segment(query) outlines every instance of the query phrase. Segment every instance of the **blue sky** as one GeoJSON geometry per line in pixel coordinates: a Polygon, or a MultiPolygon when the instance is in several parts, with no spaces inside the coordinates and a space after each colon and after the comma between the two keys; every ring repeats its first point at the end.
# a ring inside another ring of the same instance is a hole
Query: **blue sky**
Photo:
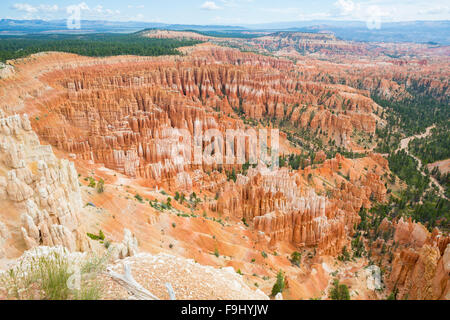
{"type": "Polygon", "coordinates": [[[375,15],[383,21],[440,20],[450,20],[450,2],[446,0],[317,0],[182,0],[111,0],[107,1],[83,0],[29,0],[22,1],[0,0],[0,18],[21,19],[59,19],[68,17],[67,6],[76,6],[80,8],[82,19],[95,20],[159,22],[190,24],[229,24],[233,25],[257,23],[326,19],[327,20],[366,20],[375,15]]]}

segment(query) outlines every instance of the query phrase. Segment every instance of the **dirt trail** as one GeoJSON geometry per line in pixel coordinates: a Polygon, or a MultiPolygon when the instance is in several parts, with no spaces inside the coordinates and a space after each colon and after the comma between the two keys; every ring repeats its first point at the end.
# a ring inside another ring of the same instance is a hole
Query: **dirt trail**
{"type": "MultiPolygon", "coordinates": [[[[409,142],[414,139],[419,138],[423,138],[427,137],[431,134],[431,130],[435,128],[435,127],[434,123],[433,125],[427,128],[425,133],[415,135],[405,138],[400,141],[400,145],[398,149],[395,151],[396,153],[401,150],[405,150],[408,155],[415,159],[418,163],[418,169],[420,173],[424,176],[426,176],[423,167],[421,160],[409,152],[409,142]]],[[[434,184],[438,187],[439,193],[438,191],[439,195],[440,196],[448,200],[446,196],[445,195],[445,190],[439,183],[435,178],[430,175],[430,182],[429,187],[431,188],[433,183],[434,184]]]]}

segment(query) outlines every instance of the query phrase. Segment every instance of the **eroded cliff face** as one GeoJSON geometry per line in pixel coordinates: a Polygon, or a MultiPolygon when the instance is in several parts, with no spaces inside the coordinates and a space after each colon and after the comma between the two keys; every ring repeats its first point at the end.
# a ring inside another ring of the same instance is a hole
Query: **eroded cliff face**
{"type": "Polygon", "coordinates": [[[449,95],[449,77],[448,58],[450,51],[449,46],[437,46],[425,44],[401,43],[367,43],[338,40],[334,35],[324,33],[278,32],[248,39],[207,37],[198,34],[174,31],[151,31],[144,33],[144,36],[159,38],[163,36],[180,39],[189,38],[273,55],[280,57],[287,57],[295,61],[302,79],[333,84],[343,84],[369,92],[385,99],[404,99],[410,96],[408,91],[413,91],[417,94],[434,98],[445,101],[449,95]]]}
{"type": "Polygon", "coordinates": [[[148,60],[125,63],[94,64],[85,67],[67,68],[44,74],[40,80],[54,88],[53,92],[29,103],[28,108],[40,110],[33,119],[33,125],[43,140],[81,159],[102,163],[107,167],[130,176],[162,181],[173,186],[183,180],[190,184],[184,172],[194,170],[186,163],[192,148],[181,137],[180,130],[185,130],[193,137],[198,130],[216,129],[223,132],[227,129],[244,129],[249,126],[235,116],[244,115],[256,123],[271,119],[316,132],[321,139],[352,149],[359,147],[352,137],[356,131],[373,136],[377,123],[381,126],[383,121],[374,114],[380,107],[367,97],[367,93],[343,86],[324,85],[314,82],[306,82],[297,78],[294,66],[291,61],[243,53],[236,50],[207,46],[199,46],[186,57],[148,60]]]}
{"type": "Polygon", "coordinates": [[[0,118],[0,146],[1,150],[0,163],[0,197],[4,210],[1,217],[1,242],[3,255],[20,251],[25,248],[29,249],[41,245],[51,246],[62,245],[72,251],[88,249],[88,243],[84,236],[82,226],[80,225],[79,214],[82,209],[82,202],[77,173],[72,162],[56,158],[50,146],[41,145],[37,136],[32,130],[29,119],[25,114],[0,118]]]}
{"type": "MultiPolygon", "coordinates": [[[[450,237],[444,235],[436,229],[431,234],[421,223],[415,223],[410,220],[403,220],[402,218],[396,223],[389,226],[395,230],[393,241],[396,245],[391,271],[386,278],[388,288],[394,292],[398,290],[397,299],[430,300],[443,299],[450,300],[450,237]]],[[[385,226],[389,225],[386,221],[385,226]]]]}
{"type": "Polygon", "coordinates": [[[409,98],[411,96],[409,92],[443,101],[448,100],[449,90],[448,76],[450,71],[447,63],[448,49],[444,53],[433,57],[428,64],[423,62],[423,60],[412,60],[400,64],[398,60],[364,61],[359,61],[350,67],[352,59],[346,59],[345,63],[339,64],[331,62],[316,61],[300,57],[297,63],[299,70],[307,80],[342,84],[363,90],[367,90],[372,94],[388,100],[400,100],[409,98]]]}
{"type": "Polygon", "coordinates": [[[347,243],[348,236],[353,234],[355,225],[359,222],[358,212],[362,207],[369,208],[371,204],[371,198],[384,202],[386,194],[386,188],[379,175],[375,173],[377,169],[382,171],[387,169],[386,160],[375,156],[361,160],[352,160],[346,159],[338,154],[335,159],[328,160],[316,168],[308,167],[297,172],[290,172],[285,168],[273,171],[260,164],[255,168],[250,168],[246,176],[238,175],[236,183],[230,182],[221,187],[217,210],[252,223],[254,228],[261,232],[261,239],[271,247],[282,241],[287,241],[299,248],[306,247],[315,247],[320,254],[329,255],[337,255],[347,243]],[[340,171],[349,173],[348,180],[340,175],[340,171]],[[316,184],[314,180],[318,178],[322,180],[322,185],[316,184]],[[367,166],[367,170],[362,170],[363,163],[367,166]],[[317,192],[328,195],[318,195],[317,192]]]}
{"type": "Polygon", "coordinates": [[[235,186],[229,192],[225,188],[223,196],[219,197],[218,210],[253,223],[253,227],[260,232],[262,240],[267,242],[270,247],[275,247],[278,242],[285,241],[292,243],[299,248],[306,247],[317,247],[320,254],[335,254],[341,249],[347,235],[346,219],[352,220],[352,217],[346,217],[344,213],[322,196],[318,196],[313,190],[303,190],[296,182],[296,176],[290,174],[286,168],[278,171],[272,171],[264,167],[260,166],[254,169],[250,169],[246,176],[239,175],[235,186]]]}

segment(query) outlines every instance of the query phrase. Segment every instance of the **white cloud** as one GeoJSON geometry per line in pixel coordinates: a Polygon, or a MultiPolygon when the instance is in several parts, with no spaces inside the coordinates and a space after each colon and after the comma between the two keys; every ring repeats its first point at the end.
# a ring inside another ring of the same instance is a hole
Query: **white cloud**
{"type": "Polygon", "coordinates": [[[212,11],[213,10],[219,10],[222,8],[218,6],[217,5],[214,1],[207,1],[203,3],[200,8],[204,10],[208,10],[212,11]]]}
{"type": "Polygon", "coordinates": [[[345,15],[347,15],[359,9],[352,0],[339,0],[333,4],[340,9],[342,14],[345,15]]]}
{"type": "MultiPolygon", "coordinates": [[[[93,20],[98,19],[122,19],[121,10],[106,8],[101,5],[98,5],[94,7],[90,7],[86,2],[81,2],[79,3],[70,5],[66,7],[60,7],[55,4],[47,4],[33,5],[26,3],[17,3],[12,5],[11,8],[16,11],[22,13],[21,19],[45,19],[47,20],[52,19],[65,18],[76,10],[80,13],[83,19],[89,19],[93,20]]],[[[142,6],[135,6],[136,9],[142,6]]]]}
{"type": "Polygon", "coordinates": [[[392,11],[392,7],[390,10],[382,10],[380,6],[376,5],[370,5],[370,2],[362,3],[356,3],[351,0],[338,0],[333,4],[337,10],[331,11],[333,18],[347,19],[367,21],[369,19],[373,19],[373,17],[379,18],[383,16],[388,16],[390,11],[392,11]]]}
{"type": "Polygon", "coordinates": [[[21,11],[28,13],[35,13],[39,10],[37,8],[32,6],[32,5],[24,3],[17,3],[12,6],[12,8],[16,10],[21,11]]]}
{"type": "Polygon", "coordinates": [[[98,5],[92,8],[91,8],[84,2],[74,5],[68,6],[66,12],[71,13],[74,9],[79,10],[84,13],[82,14],[83,18],[90,19],[95,19],[116,18],[120,18],[120,16],[118,16],[122,13],[118,10],[116,10],[105,8],[101,5],[98,5]]]}
{"type": "Polygon", "coordinates": [[[450,13],[450,7],[437,5],[439,6],[430,7],[423,9],[418,12],[419,14],[428,15],[436,15],[441,14],[439,15],[445,14],[449,15],[450,13]]]}
{"type": "Polygon", "coordinates": [[[17,11],[23,13],[22,19],[43,19],[45,20],[53,17],[60,9],[57,5],[51,5],[43,4],[35,6],[31,5],[27,3],[16,3],[11,6],[12,9],[17,11]]]}
{"type": "Polygon", "coordinates": [[[111,16],[120,14],[120,12],[119,10],[105,9],[102,5],[98,5],[92,9],[87,8],[86,10],[90,11],[90,12],[103,17],[106,16],[111,16]]]}
{"type": "Polygon", "coordinates": [[[78,12],[81,14],[81,11],[88,11],[88,12],[92,11],[89,7],[85,2],[84,2],[77,4],[68,6],[66,7],[66,11],[68,14],[72,14],[72,13],[77,11],[78,12]]]}
{"type": "Polygon", "coordinates": [[[97,13],[102,13],[103,11],[103,7],[102,5],[98,5],[91,10],[97,13]]]}
{"type": "Polygon", "coordinates": [[[40,11],[49,12],[57,12],[59,9],[58,5],[47,5],[43,4],[45,5],[40,5],[39,7],[40,11]]]}
{"type": "Polygon", "coordinates": [[[68,7],[76,7],[80,9],[80,10],[84,10],[89,11],[91,10],[88,5],[84,2],[81,2],[81,3],[74,5],[68,7]]]}

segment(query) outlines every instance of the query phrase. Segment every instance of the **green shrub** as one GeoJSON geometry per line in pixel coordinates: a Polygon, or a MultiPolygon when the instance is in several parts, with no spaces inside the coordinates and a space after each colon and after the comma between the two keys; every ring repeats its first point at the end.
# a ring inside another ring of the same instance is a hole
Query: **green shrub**
{"type": "Polygon", "coordinates": [[[396,288],[394,288],[394,289],[387,298],[387,300],[397,300],[398,289],[396,288]]]}
{"type": "Polygon", "coordinates": [[[275,296],[279,293],[283,292],[285,285],[284,275],[283,274],[281,270],[280,270],[277,275],[277,279],[272,289],[271,295],[274,296],[275,296]]]}
{"type": "Polygon", "coordinates": [[[335,300],[350,300],[350,294],[348,288],[345,284],[340,284],[338,279],[333,280],[333,286],[330,290],[329,295],[330,299],[335,300]]]}
{"type": "Polygon", "coordinates": [[[100,240],[99,236],[91,233],[87,233],[87,236],[93,240],[100,240]]]}
{"type": "Polygon", "coordinates": [[[347,250],[347,248],[345,245],[342,250],[342,253],[339,257],[338,255],[338,260],[343,261],[349,261],[350,259],[350,254],[347,250]]]}
{"type": "Polygon", "coordinates": [[[96,182],[94,178],[92,177],[88,177],[88,181],[89,181],[88,187],[95,188],[96,184],[96,182]]]}
{"type": "Polygon", "coordinates": [[[299,267],[301,262],[301,253],[300,253],[296,251],[291,254],[290,262],[294,265],[299,267]]]}
{"type": "Polygon", "coordinates": [[[103,193],[104,191],[104,180],[102,178],[98,181],[97,186],[97,192],[99,193],[103,193]]]}
{"type": "Polygon", "coordinates": [[[79,288],[70,288],[69,283],[74,272],[72,267],[72,263],[67,256],[56,251],[45,255],[34,257],[30,261],[16,265],[0,276],[0,285],[6,289],[8,298],[22,300],[84,300],[98,300],[101,296],[101,284],[96,277],[105,267],[104,260],[89,257],[79,265],[80,275],[80,284],[79,288]]]}
{"type": "Polygon", "coordinates": [[[101,240],[101,241],[105,240],[105,236],[102,230],[99,230],[99,234],[97,235],[91,233],[87,233],[87,236],[93,240],[101,240]]]}

